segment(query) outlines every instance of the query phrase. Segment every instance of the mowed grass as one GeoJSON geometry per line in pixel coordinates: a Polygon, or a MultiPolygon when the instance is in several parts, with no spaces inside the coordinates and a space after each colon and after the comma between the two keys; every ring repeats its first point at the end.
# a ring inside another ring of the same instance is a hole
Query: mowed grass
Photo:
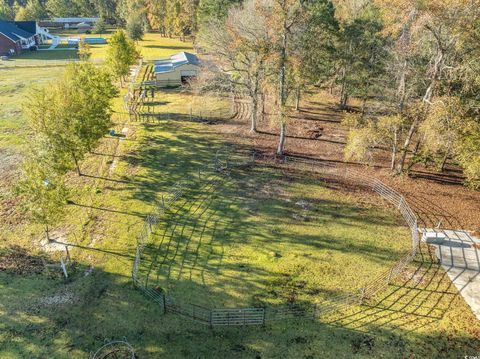
{"type": "Polygon", "coordinates": [[[59,77],[63,73],[64,67],[44,68],[12,68],[0,70],[0,134],[0,148],[18,146],[22,141],[22,137],[25,133],[26,118],[23,113],[23,104],[28,102],[28,96],[35,91],[35,89],[45,85],[59,77]]]}
{"type": "Polygon", "coordinates": [[[275,305],[296,302],[312,304],[335,295],[357,291],[359,287],[385,271],[409,250],[409,231],[396,219],[394,210],[375,206],[371,203],[360,202],[354,195],[330,190],[320,180],[316,181],[271,169],[260,168],[249,171],[233,171],[229,177],[213,176],[198,180],[194,187],[168,211],[155,230],[153,238],[143,254],[139,276],[150,288],[162,288],[178,299],[208,307],[237,307],[275,305]]]}
{"type": "MultiPolygon", "coordinates": [[[[142,39],[135,43],[141,55],[142,56],[149,59],[156,58],[160,59],[168,57],[173,54],[183,51],[188,51],[192,52],[193,48],[191,42],[187,41],[182,41],[178,38],[170,38],[161,36],[159,33],[145,33],[142,39]]],[[[82,38],[89,37],[93,38],[100,37],[104,38],[108,40],[112,35],[116,29],[109,29],[103,34],[79,34],[74,30],[61,30],[52,32],[56,35],[63,37],[78,37],[82,38]]],[[[92,54],[92,59],[104,59],[106,55],[107,44],[91,44],[90,47],[92,54]]]]}
{"type": "MultiPolygon", "coordinates": [[[[107,136],[96,150],[82,161],[82,178],[72,174],[67,181],[74,187],[66,218],[51,231],[57,242],[68,243],[74,264],[68,268],[70,279],[64,282],[59,269],[51,269],[50,274],[38,273],[40,254],[56,262],[64,252],[42,252],[41,248],[42,226],[28,224],[19,214],[14,225],[1,223],[0,248],[16,245],[26,249],[27,257],[19,261],[23,270],[0,270],[0,358],[86,358],[107,340],[126,338],[141,358],[349,358],[461,357],[478,353],[478,335],[480,328],[466,304],[435,265],[426,263],[419,271],[413,263],[410,274],[396,279],[385,293],[362,306],[353,305],[344,312],[317,322],[309,320],[281,322],[261,327],[212,329],[172,314],[163,315],[163,309],[133,288],[130,275],[138,236],[145,217],[177,180],[198,178],[198,168],[212,160],[218,150],[230,144],[218,133],[217,126],[190,120],[190,104],[194,117],[213,109],[223,109],[228,114],[228,101],[171,90],[156,92],[153,102],[158,118],[142,117],[137,121],[127,121],[120,95],[115,104],[115,130],[127,133],[125,140],[107,136]],[[443,309],[431,311],[430,307],[443,309]]],[[[178,203],[181,213],[163,218],[162,226],[172,228],[177,223],[170,247],[154,253],[167,254],[165,263],[154,267],[153,278],[171,292],[191,300],[217,306],[267,303],[272,305],[292,299],[309,302],[357,288],[388,266],[410,246],[408,234],[398,223],[395,212],[380,205],[378,199],[344,191],[307,174],[268,168],[256,168],[250,171],[236,171],[215,185],[216,190],[200,187],[209,181],[204,177],[178,203]],[[198,228],[207,223],[196,263],[195,259],[200,238],[198,228]]],[[[0,263],[8,263],[6,254],[0,254],[0,263]]],[[[160,227],[155,230],[159,240],[163,234],[160,227]]]]}
{"type": "MultiPolygon", "coordinates": [[[[192,43],[188,41],[182,41],[178,38],[171,38],[163,37],[157,33],[145,33],[142,40],[135,42],[140,55],[150,61],[165,58],[182,51],[193,51],[192,43]]],[[[50,50],[45,50],[46,46],[41,46],[42,50],[36,51],[26,51],[19,55],[11,57],[6,66],[13,66],[13,62],[17,62],[19,66],[23,64],[27,61],[29,66],[50,66],[55,65],[55,60],[67,60],[78,59],[78,54],[75,49],[71,49],[73,45],[60,44],[56,49],[50,50]]],[[[108,40],[112,35],[115,29],[109,29],[105,34],[79,34],[72,30],[53,31],[53,34],[64,37],[102,37],[108,40]]],[[[102,62],[105,58],[108,44],[90,44],[91,58],[93,61],[102,62]]],[[[0,69],[3,67],[0,61],[0,69]]]]}

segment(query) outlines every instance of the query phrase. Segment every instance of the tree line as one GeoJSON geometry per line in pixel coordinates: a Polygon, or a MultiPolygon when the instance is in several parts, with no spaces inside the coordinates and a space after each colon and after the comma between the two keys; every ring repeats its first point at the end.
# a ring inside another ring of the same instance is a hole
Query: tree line
{"type": "Polygon", "coordinates": [[[251,100],[251,131],[256,132],[257,120],[263,111],[259,107],[269,106],[279,126],[278,155],[284,153],[289,114],[298,109],[302,93],[306,91],[328,91],[338,97],[338,107],[346,112],[344,123],[348,130],[345,159],[368,163],[373,160],[374,150],[378,148],[388,149],[391,154],[390,168],[396,173],[408,172],[418,162],[444,171],[447,163],[461,166],[468,184],[476,188],[480,187],[480,64],[480,0],[401,0],[392,2],[384,0],[344,1],[319,0],[313,1],[291,0],[246,0],[240,4],[232,4],[223,16],[207,18],[200,28],[197,40],[216,65],[203,75],[202,86],[232,91],[251,100]]]}
{"type": "Polygon", "coordinates": [[[28,120],[25,157],[22,166],[21,176],[16,187],[18,195],[22,198],[23,209],[32,221],[44,225],[47,238],[49,238],[49,227],[61,219],[65,215],[66,203],[72,189],[67,185],[67,178],[73,170],[81,177],[80,163],[88,153],[92,152],[113,126],[112,118],[113,110],[112,102],[119,92],[115,82],[121,85],[138,57],[138,53],[133,42],[128,38],[123,30],[119,30],[111,36],[107,50],[105,65],[101,67],[95,65],[88,61],[88,49],[83,50],[83,61],[69,64],[61,77],[45,86],[33,90],[24,105],[24,112],[28,120]]]}
{"type": "Polygon", "coordinates": [[[106,0],[0,0],[0,20],[42,20],[54,17],[100,17],[102,21],[110,25],[143,27],[144,31],[155,30],[166,36],[179,36],[183,37],[195,34],[198,30],[200,25],[212,17],[224,17],[229,6],[241,0],[106,0]]]}

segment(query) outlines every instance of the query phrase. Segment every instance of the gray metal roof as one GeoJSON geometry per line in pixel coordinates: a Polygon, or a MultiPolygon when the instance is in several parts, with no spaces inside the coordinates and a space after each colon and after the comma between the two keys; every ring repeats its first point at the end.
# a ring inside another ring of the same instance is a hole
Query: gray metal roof
{"type": "Polygon", "coordinates": [[[199,61],[196,55],[186,52],[181,52],[171,56],[169,59],[165,59],[161,60],[155,62],[154,69],[154,73],[165,73],[169,72],[174,71],[176,67],[186,64],[198,65],[199,61]]]}
{"type": "Polygon", "coordinates": [[[4,21],[0,21],[0,33],[2,34],[14,42],[16,42],[22,39],[23,38],[27,39],[32,37],[35,35],[34,34],[26,31],[16,26],[14,22],[4,21]]]}

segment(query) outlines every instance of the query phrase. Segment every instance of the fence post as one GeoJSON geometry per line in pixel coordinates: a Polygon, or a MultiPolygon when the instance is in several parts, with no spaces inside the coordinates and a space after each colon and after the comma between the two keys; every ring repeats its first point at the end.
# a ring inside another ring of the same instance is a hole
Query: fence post
{"type": "Polygon", "coordinates": [[[163,304],[164,314],[164,316],[167,312],[166,297],[164,293],[162,293],[163,304]]]}
{"type": "Polygon", "coordinates": [[[311,319],[315,320],[316,319],[317,309],[317,303],[314,303],[313,306],[313,318],[311,319]]]}
{"type": "Polygon", "coordinates": [[[388,277],[387,282],[388,286],[391,282],[393,269],[393,266],[390,271],[388,277]]]}
{"type": "Polygon", "coordinates": [[[61,257],[60,260],[60,265],[65,277],[65,279],[68,279],[68,275],[65,264],[64,265],[63,257],[61,257]]]}
{"type": "Polygon", "coordinates": [[[365,287],[362,287],[360,290],[360,304],[363,304],[365,295],[365,287]]]}
{"type": "Polygon", "coordinates": [[[412,231],[412,256],[414,257],[416,254],[418,243],[419,242],[418,237],[418,226],[417,219],[415,218],[412,231]]]}

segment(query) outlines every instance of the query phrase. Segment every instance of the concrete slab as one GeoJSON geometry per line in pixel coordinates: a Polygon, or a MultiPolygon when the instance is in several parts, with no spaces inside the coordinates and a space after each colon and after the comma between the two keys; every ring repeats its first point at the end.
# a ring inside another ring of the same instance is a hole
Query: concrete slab
{"type": "Polygon", "coordinates": [[[468,231],[460,230],[424,229],[421,233],[430,232],[438,232],[445,236],[443,239],[435,238],[431,239],[425,236],[425,241],[435,247],[435,252],[447,274],[476,316],[480,321],[480,250],[475,247],[480,245],[480,239],[473,236],[468,231]]]}

